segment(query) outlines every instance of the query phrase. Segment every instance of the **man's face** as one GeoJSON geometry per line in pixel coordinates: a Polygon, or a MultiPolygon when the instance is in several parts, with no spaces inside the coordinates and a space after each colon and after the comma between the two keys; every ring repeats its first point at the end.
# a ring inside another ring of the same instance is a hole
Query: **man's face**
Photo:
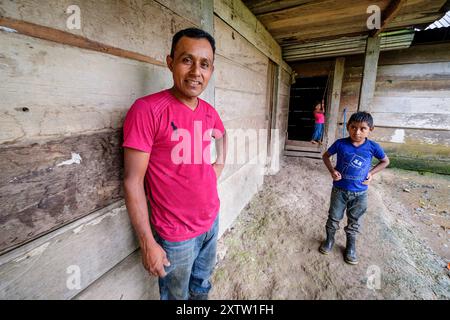
{"type": "Polygon", "coordinates": [[[174,86],[180,98],[189,100],[200,95],[206,88],[213,71],[213,65],[214,57],[212,47],[207,39],[196,39],[183,36],[176,45],[174,52],[174,57],[167,56],[167,63],[169,68],[173,74],[174,86]]]}
{"type": "Polygon", "coordinates": [[[348,123],[347,127],[351,140],[358,143],[365,141],[365,140],[369,135],[369,133],[373,130],[373,126],[371,129],[369,126],[366,122],[350,122],[352,123],[348,123]]]}

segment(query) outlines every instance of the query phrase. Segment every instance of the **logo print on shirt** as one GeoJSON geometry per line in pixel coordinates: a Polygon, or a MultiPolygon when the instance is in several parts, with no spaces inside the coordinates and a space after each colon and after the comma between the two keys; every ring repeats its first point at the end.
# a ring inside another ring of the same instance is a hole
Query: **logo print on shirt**
{"type": "Polygon", "coordinates": [[[344,165],[343,169],[341,173],[344,179],[352,180],[356,180],[360,181],[365,179],[364,169],[365,169],[366,160],[360,156],[356,155],[358,154],[353,154],[350,161],[344,164],[344,165]]]}
{"type": "Polygon", "coordinates": [[[352,158],[351,163],[354,167],[355,167],[359,169],[361,169],[364,165],[365,160],[359,156],[357,155],[356,155],[352,158]]]}

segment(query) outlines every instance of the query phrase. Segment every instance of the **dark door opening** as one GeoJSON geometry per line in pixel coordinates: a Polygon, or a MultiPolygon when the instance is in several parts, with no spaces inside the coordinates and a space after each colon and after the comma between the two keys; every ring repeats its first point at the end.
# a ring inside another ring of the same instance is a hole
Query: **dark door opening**
{"type": "Polygon", "coordinates": [[[327,109],[327,93],[326,95],[328,76],[322,77],[302,78],[296,79],[296,83],[291,86],[288,123],[288,140],[306,141],[310,141],[313,133],[315,121],[313,113],[316,101],[320,101],[325,100],[325,112],[327,109]]]}

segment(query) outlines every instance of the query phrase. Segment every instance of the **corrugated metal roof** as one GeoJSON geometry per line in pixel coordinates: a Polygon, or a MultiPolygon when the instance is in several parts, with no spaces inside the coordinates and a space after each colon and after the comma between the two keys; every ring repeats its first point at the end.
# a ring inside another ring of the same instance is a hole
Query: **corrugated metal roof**
{"type": "Polygon", "coordinates": [[[450,25],[450,11],[448,11],[442,18],[434,22],[428,26],[425,30],[433,29],[438,28],[442,28],[449,27],[450,25]]]}
{"type": "MultiPolygon", "coordinates": [[[[359,36],[355,37],[345,37],[337,39],[303,44],[283,46],[283,57],[285,61],[289,62],[316,58],[331,57],[344,55],[359,54],[365,52],[367,36],[359,36]]],[[[414,30],[400,30],[398,31],[386,32],[380,34],[381,40],[381,51],[394,50],[408,48],[414,38],[414,30]]]]}

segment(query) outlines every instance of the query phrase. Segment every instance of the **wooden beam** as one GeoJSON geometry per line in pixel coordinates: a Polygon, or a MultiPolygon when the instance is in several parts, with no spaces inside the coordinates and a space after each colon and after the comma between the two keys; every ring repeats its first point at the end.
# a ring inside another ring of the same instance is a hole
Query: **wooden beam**
{"type": "Polygon", "coordinates": [[[406,2],[406,0],[392,0],[389,5],[383,13],[383,16],[381,24],[380,29],[375,29],[373,33],[372,31],[372,36],[375,37],[379,35],[386,27],[397,15],[402,7],[406,2]]]}
{"type": "Polygon", "coordinates": [[[249,42],[253,45],[265,55],[276,63],[281,65],[282,57],[281,48],[264,26],[244,4],[241,0],[233,0],[229,1],[221,0],[214,0],[214,13],[249,42]]]}
{"type": "Polygon", "coordinates": [[[333,81],[331,91],[331,101],[330,106],[327,113],[327,136],[326,145],[329,147],[334,141],[336,137],[336,133],[338,117],[341,94],[342,85],[343,81],[344,71],[345,57],[340,57],[336,59],[334,70],[333,81]]]}
{"type": "Polygon", "coordinates": [[[367,41],[364,67],[359,100],[358,111],[366,111],[370,112],[372,102],[375,90],[379,56],[380,50],[380,37],[368,37],[367,41]]]}
{"type": "Polygon", "coordinates": [[[120,57],[139,61],[161,66],[166,66],[165,62],[157,60],[151,57],[143,55],[139,53],[114,47],[76,35],[63,31],[39,25],[32,23],[5,17],[0,17],[0,26],[6,27],[14,30],[21,34],[46,40],[66,45],[74,46],[80,48],[104,53],[120,57]]]}

